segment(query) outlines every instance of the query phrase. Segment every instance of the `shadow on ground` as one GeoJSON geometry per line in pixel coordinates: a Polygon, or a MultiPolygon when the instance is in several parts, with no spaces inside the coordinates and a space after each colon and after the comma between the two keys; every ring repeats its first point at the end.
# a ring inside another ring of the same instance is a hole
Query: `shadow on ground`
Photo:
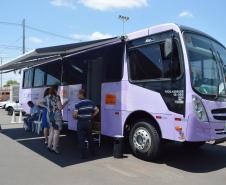
{"type": "MultiPolygon", "coordinates": [[[[113,149],[113,143],[112,139],[103,137],[101,147],[96,146],[97,156],[86,160],[81,160],[80,158],[78,146],[77,144],[76,133],[71,131],[67,131],[63,132],[60,141],[60,145],[61,155],[56,155],[49,152],[44,144],[44,139],[32,133],[26,132],[21,128],[14,129],[4,129],[3,134],[7,136],[16,141],[49,160],[58,165],[64,167],[94,160],[112,157],[113,149]]],[[[162,154],[160,158],[157,163],[161,164],[165,164],[170,167],[193,173],[203,173],[215,171],[222,169],[226,167],[226,146],[220,145],[214,145],[206,144],[201,148],[197,150],[190,150],[186,149],[179,143],[168,143],[164,144],[162,154]]],[[[131,153],[129,149],[126,149],[126,155],[131,153]]]]}
{"type": "Polygon", "coordinates": [[[205,144],[204,146],[198,149],[194,150],[187,149],[180,143],[168,143],[170,144],[165,144],[163,150],[162,155],[158,162],[158,163],[165,164],[171,167],[185,171],[193,173],[203,173],[215,171],[219,170],[226,167],[226,146],[220,145],[205,144]]]}
{"type": "Polygon", "coordinates": [[[41,137],[33,133],[29,132],[25,132],[23,128],[18,128],[14,129],[4,129],[3,134],[18,142],[26,147],[56,164],[62,167],[66,167],[68,166],[99,159],[104,158],[111,157],[112,155],[112,151],[113,147],[112,140],[108,138],[104,138],[101,144],[102,145],[99,149],[97,142],[95,145],[96,151],[96,156],[84,160],[80,159],[80,156],[76,134],[75,132],[69,131],[65,131],[61,134],[60,143],[60,148],[61,154],[57,155],[47,150],[43,137],[41,137]]]}

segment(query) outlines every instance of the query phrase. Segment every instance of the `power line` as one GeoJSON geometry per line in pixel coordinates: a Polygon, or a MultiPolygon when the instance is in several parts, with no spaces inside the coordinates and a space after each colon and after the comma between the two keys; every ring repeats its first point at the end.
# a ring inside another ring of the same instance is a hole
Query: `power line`
{"type": "Polygon", "coordinates": [[[5,46],[7,47],[5,47],[0,50],[0,54],[7,49],[11,47],[11,45],[12,45],[16,43],[20,40],[21,40],[21,35],[19,38],[12,42],[8,45],[5,46]]]}
{"type": "MultiPolygon", "coordinates": [[[[27,25],[25,25],[25,27],[31,30],[32,30],[46,34],[61,38],[69,40],[78,41],[77,39],[73,39],[73,38],[58,34],[51,32],[41,29],[37,28],[27,25]]],[[[22,24],[10,22],[2,21],[0,21],[0,24],[9,25],[16,26],[20,26],[21,28],[22,24]]]]}
{"type": "Polygon", "coordinates": [[[69,40],[77,41],[79,41],[70,37],[65,36],[58,34],[47,31],[37,28],[36,28],[26,25],[25,27],[32,30],[40,32],[46,34],[61,38],[69,40]]]}
{"type": "Polygon", "coordinates": [[[12,45],[0,44],[0,48],[14,49],[21,49],[21,46],[12,45]]]}
{"type": "Polygon", "coordinates": [[[17,26],[21,26],[22,25],[18,23],[8,22],[4,21],[0,21],[0,24],[9,25],[17,26]]]}

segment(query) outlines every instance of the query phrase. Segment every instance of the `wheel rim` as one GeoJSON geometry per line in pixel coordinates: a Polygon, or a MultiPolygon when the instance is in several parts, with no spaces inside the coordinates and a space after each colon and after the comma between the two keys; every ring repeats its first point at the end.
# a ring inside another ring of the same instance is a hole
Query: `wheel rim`
{"type": "Polygon", "coordinates": [[[133,136],[133,143],[136,149],[143,153],[148,151],[150,149],[151,145],[151,136],[147,129],[142,127],[140,127],[136,129],[133,136]]]}

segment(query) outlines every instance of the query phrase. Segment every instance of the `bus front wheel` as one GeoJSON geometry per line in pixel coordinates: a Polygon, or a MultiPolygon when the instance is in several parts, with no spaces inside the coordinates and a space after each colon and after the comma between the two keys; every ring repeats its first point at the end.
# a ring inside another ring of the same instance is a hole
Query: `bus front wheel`
{"type": "Polygon", "coordinates": [[[161,140],[160,135],[158,131],[149,121],[143,120],[136,122],[130,132],[129,138],[130,146],[134,155],[139,158],[143,159],[144,160],[152,161],[156,159],[157,159],[160,150],[161,140]]]}

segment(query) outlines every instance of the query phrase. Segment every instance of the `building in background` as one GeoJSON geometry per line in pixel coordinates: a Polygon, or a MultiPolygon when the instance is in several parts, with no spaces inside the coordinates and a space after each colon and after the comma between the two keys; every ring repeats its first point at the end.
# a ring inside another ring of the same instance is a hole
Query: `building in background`
{"type": "Polygon", "coordinates": [[[3,87],[1,88],[0,89],[0,101],[5,101],[9,99],[10,99],[10,87],[3,87]]]}
{"type": "Polygon", "coordinates": [[[9,101],[15,102],[19,100],[19,85],[12,85],[14,86],[4,87],[0,88],[0,101],[4,101],[11,100],[9,101]]]}

